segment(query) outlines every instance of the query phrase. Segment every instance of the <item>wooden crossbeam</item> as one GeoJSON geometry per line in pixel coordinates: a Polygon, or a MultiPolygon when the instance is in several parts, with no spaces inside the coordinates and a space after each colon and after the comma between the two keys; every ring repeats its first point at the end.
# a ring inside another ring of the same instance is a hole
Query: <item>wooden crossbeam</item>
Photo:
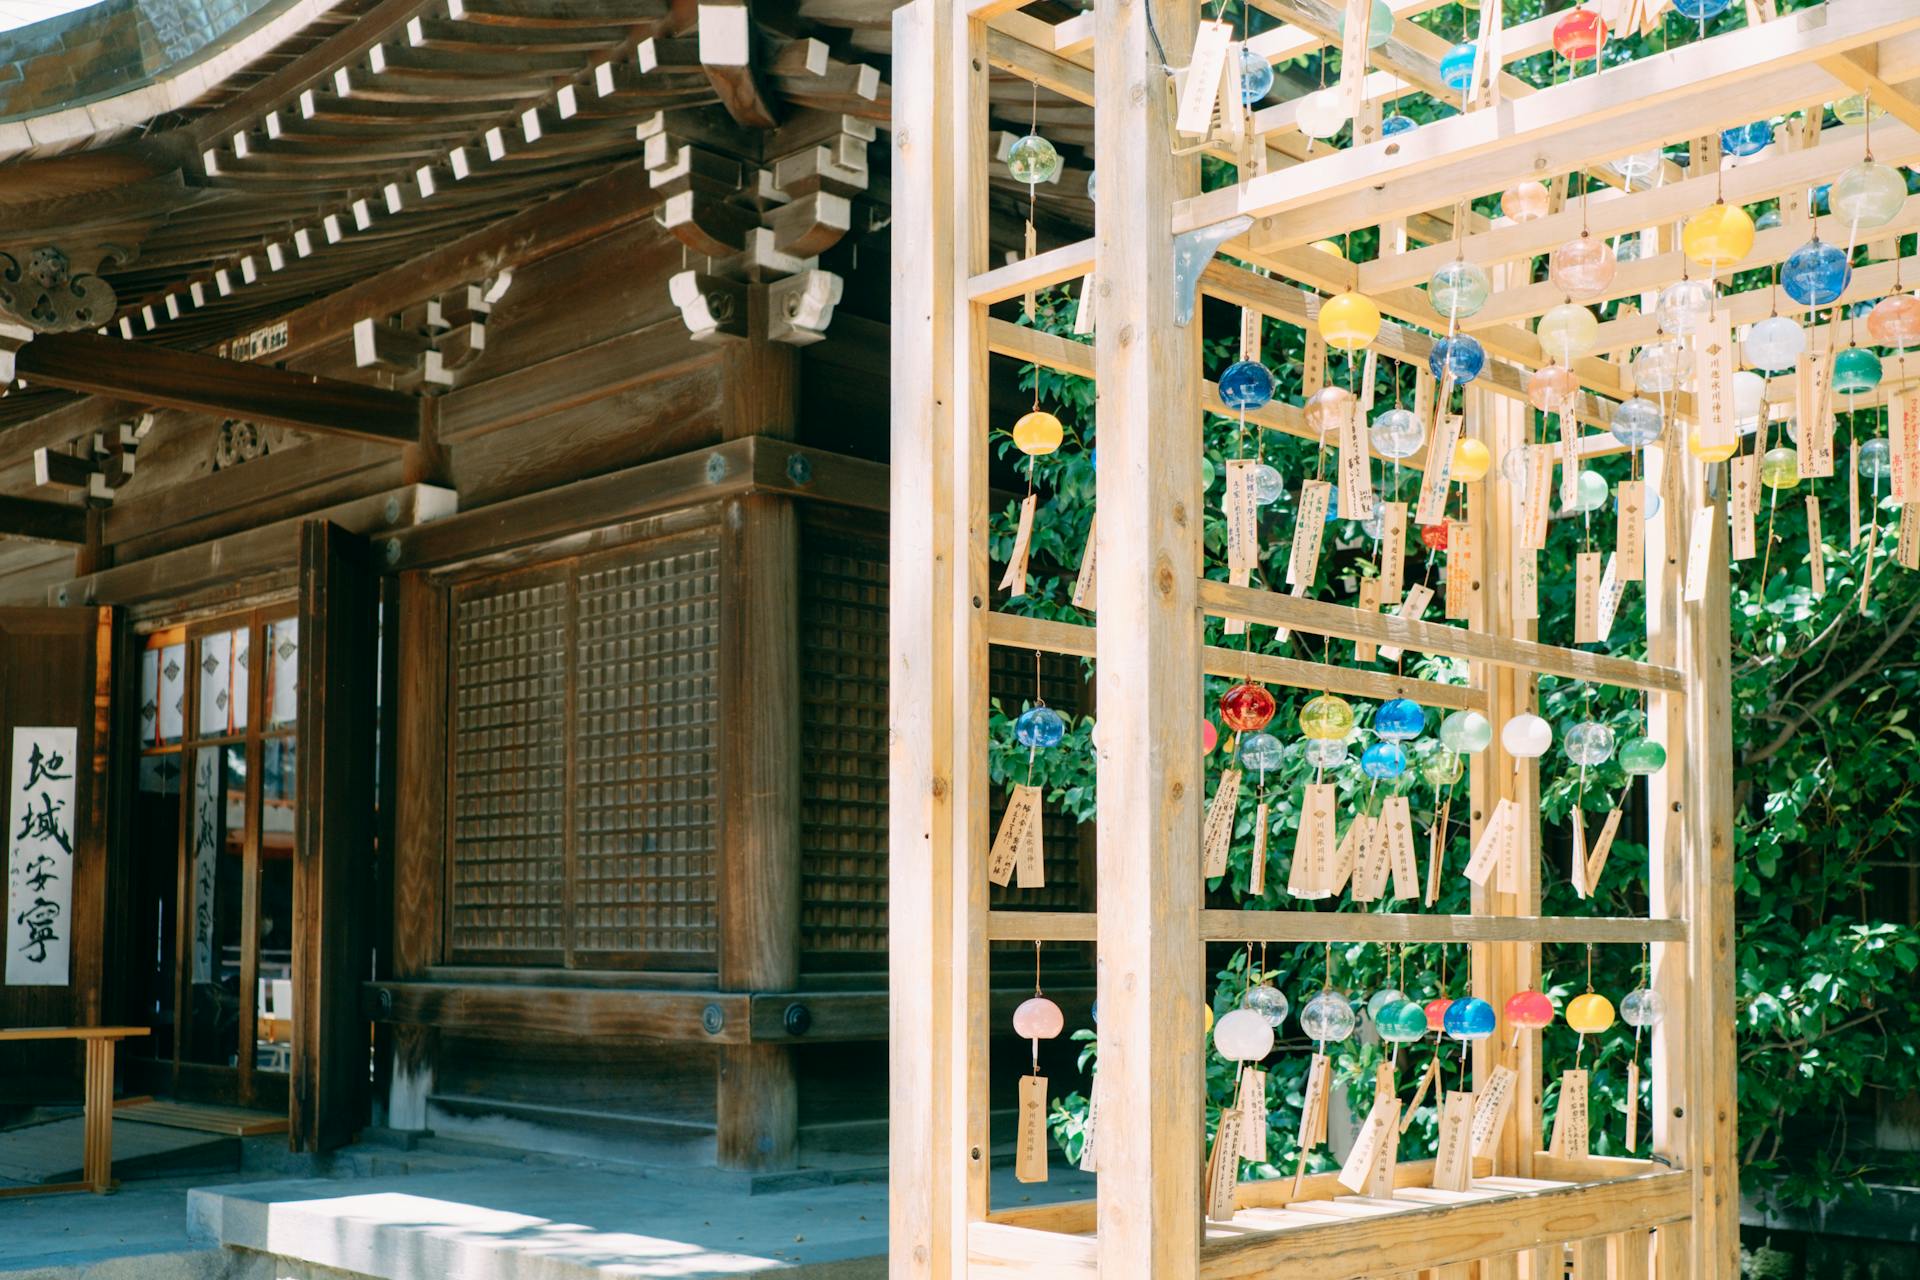
{"type": "Polygon", "coordinates": [[[418,443],[420,402],[410,395],[335,379],[85,333],[39,335],[16,354],[17,373],[28,381],[72,390],[318,432],[397,444],[418,443]]]}
{"type": "Polygon", "coordinates": [[[1496,636],[1464,628],[1361,611],[1352,607],[1203,579],[1198,584],[1199,607],[1205,614],[1343,639],[1372,641],[1427,653],[1450,655],[1517,670],[1527,670],[1627,688],[1680,690],[1683,678],[1679,671],[1591,652],[1496,636]]]}
{"type": "MultiPolygon", "coordinates": [[[[1629,944],[1685,941],[1686,927],[1684,920],[1614,917],[1500,916],[1305,910],[1210,909],[1199,912],[1202,940],[1283,943],[1316,942],[1409,942],[1418,943],[1495,942],[1629,944]]],[[[1091,941],[1097,936],[1098,911],[997,911],[988,914],[987,932],[991,941],[1091,941]]]]}
{"type": "Polygon", "coordinates": [[[74,545],[84,544],[86,537],[86,511],[84,507],[0,495],[0,536],[74,545]]]}
{"type": "Polygon", "coordinates": [[[1567,170],[1596,159],[1633,152],[1823,99],[1832,90],[1804,72],[1809,63],[1884,41],[1882,74],[1908,74],[1920,60],[1920,47],[1891,39],[1920,29],[1920,13],[1904,0],[1861,0],[1842,6],[1822,6],[1575,80],[1519,101],[1429,124],[1411,138],[1386,139],[1182,201],[1177,205],[1172,230],[1177,234],[1246,214],[1257,220],[1249,243],[1281,248],[1504,187],[1514,181],[1567,170]]]}
{"type": "Polygon", "coordinates": [[[1890,84],[1878,74],[1877,55],[1872,51],[1855,51],[1832,58],[1822,59],[1819,65],[1854,93],[1870,95],[1870,101],[1910,128],[1920,129],[1920,105],[1900,89],[1890,84]]]}

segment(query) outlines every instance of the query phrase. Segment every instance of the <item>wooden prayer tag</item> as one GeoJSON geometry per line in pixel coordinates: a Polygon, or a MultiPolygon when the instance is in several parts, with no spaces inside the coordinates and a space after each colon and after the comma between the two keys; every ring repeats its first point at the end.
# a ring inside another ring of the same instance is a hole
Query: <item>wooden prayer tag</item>
{"type": "Polygon", "coordinates": [[[1215,21],[1201,21],[1198,26],[1184,81],[1181,87],[1175,126],[1177,132],[1192,136],[1206,136],[1212,132],[1219,88],[1233,31],[1231,25],[1215,21]]]}
{"type": "Polygon", "coordinates": [[[1409,798],[1403,795],[1394,795],[1384,801],[1379,821],[1380,834],[1377,838],[1385,847],[1392,876],[1392,898],[1419,897],[1419,873],[1413,840],[1409,798]]]}
{"type": "Polygon", "coordinates": [[[1585,1070],[1571,1069],[1563,1073],[1558,1106],[1549,1150],[1556,1156],[1584,1158],[1590,1154],[1590,1142],[1588,1104],[1588,1076],[1585,1070]]]}
{"type": "Polygon", "coordinates": [[[1017,1134],[1015,1177],[1022,1183],[1046,1182],[1048,1176],[1047,1131],[1046,1126],[1047,1078],[1035,1075],[1021,1077],[1019,1085],[1019,1110],[1017,1134]]]}
{"type": "Polygon", "coordinates": [[[1325,369],[1327,350],[1325,341],[1315,325],[1307,325],[1306,330],[1302,376],[1302,390],[1303,400],[1308,400],[1324,387],[1325,369]]]}
{"type": "Polygon", "coordinates": [[[1624,581],[1641,581],[1644,577],[1645,517],[1644,481],[1626,480],[1616,486],[1617,507],[1616,552],[1620,578],[1624,581]]]}
{"type": "Polygon", "coordinates": [[[1603,641],[1610,636],[1624,589],[1618,573],[1618,561],[1615,553],[1608,553],[1603,571],[1600,576],[1598,609],[1599,613],[1598,626],[1603,641]]]}
{"type": "Polygon", "coordinates": [[[1001,590],[1009,590],[1011,598],[1023,597],[1025,593],[1030,544],[1038,494],[1029,494],[1022,502],[1016,538],[1004,573],[998,584],[1001,590]]]}
{"type": "Polygon", "coordinates": [[[1226,875],[1242,774],[1239,768],[1229,768],[1224,771],[1206,815],[1203,830],[1203,876],[1210,879],[1226,875]]]}
{"type": "Polygon", "coordinates": [[[1241,43],[1231,42],[1223,60],[1222,75],[1219,83],[1217,107],[1220,124],[1218,136],[1227,149],[1238,150],[1244,138],[1246,126],[1246,108],[1242,100],[1242,66],[1240,58],[1241,43]]]}
{"type": "Polygon", "coordinates": [[[1412,1099],[1405,1108],[1399,1129],[1404,1133],[1410,1126],[1428,1093],[1436,1084],[1439,1078],[1440,1068],[1439,1052],[1435,1052],[1419,1081],[1412,1099]]]}
{"type": "Polygon", "coordinates": [[[1371,481],[1368,448],[1362,425],[1364,410],[1357,403],[1351,412],[1342,417],[1338,448],[1338,513],[1341,519],[1363,520],[1372,518],[1375,500],[1371,481]]]}
{"type": "MultiPolygon", "coordinates": [[[[1037,235],[1035,225],[1030,221],[1025,226],[1024,249],[1024,258],[1031,259],[1037,254],[1037,235]]],[[[1030,289],[1023,295],[1023,313],[1030,326],[1034,320],[1036,309],[1036,290],[1030,289]]]]}
{"type": "Polygon", "coordinates": [[[1288,585],[1310,586],[1316,575],[1332,485],[1327,482],[1315,480],[1303,481],[1297,513],[1287,575],[1288,585]]]}
{"type": "Polygon", "coordinates": [[[1091,335],[1094,331],[1096,319],[1096,274],[1090,271],[1083,279],[1081,287],[1077,295],[1072,333],[1079,336],[1091,335]]]}
{"type": "MultiPolygon", "coordinates": [[[[1423,583],[1415,583],[1408,587],[1401,603],[1395,611],[1394,617],[1416,621],[1421,620],[1433,596],[1433,591],[1423,583]]],[[[1378,654],[1383,661],[1396,662],[1402,657],[1403,649],[1400,645],[1382,645],[1378,654]]]]}
{"type": "Polygon", "coordinates": [[[1399,1116],[1399,1104],[1397,1099],[1376,1091],[1376,1096],[1341,1170],[1337,1181],[1355,1194],[1368,1194],[1375,1163],[1391,1145],[1397,1144],[1397,1128],[1399,1116]]]}
{"type": "MultiPolygon", "coordinates": [[[[1336,860],[1342,867],[1352,859],[1352,900],[1357,903],[1371,902],[1380,898],[1385,889],[1389,871],[1386,849],[1379,820],[1371,815],[1359,814],[1352,820],[1336,860]]],[[[1336,867],[1336,880],[1340,873],[1336,867]]]]}
{"type": "Polygon", "coordinates": [[[1455,1091],[1447,1094],[1441,1109],[1432,1185],[1440,1190],[1467,1191],[1471,1181],[1472,1155],[1472,1138],[1471,1129],[1475,1098],[1471,1092],[1455,1091]]]}
{"type": "Polygon", "coordinates": [[[1394,1199],[1397,1164],[1401,1102],[1389,1090],[1384,1099],[1377,1093],[1374,1108],[1383,1110],[1380,1145],[1368,1174],[1365,1195],[1370,1198],[1390,1201],[1394,1199]]]}
{"type": "Polygon", "coordinates": [[[1450,414],[1443,411],[1441,421],[1428,450],[1428,465],[1423,475],[1415,519],[1422,526],[1439,523],[1444,517],[1452,457],[1461,435],[1463,420],[1461,415],[1450,414]]]}
{"type": "Polygon", "coordinates": [[[1450,619],[1465,619],[1470,616],[1472,599],[1480,576],[1480,560],[1475,527],[1467,522],[1449,520],[1445,587],[1446,593],[1445,616],[1450,619]]]}
{"type": "Polygon", "coordinates": [[[1335,788],[1330,782],[1306,785],[1289,875],[1288,894],[1302,898],[1321,898],[1331,895],[1326,885],[1331,878],[1335,847],[1335,788]]]}
{"type": "Polygon", "coordinates": [[[1834,473],[1834,425],[1832,415],[1826,411],[1829,379],[1831,371],[1830,358],[1824,353],[1808,350],[1798,364],[1795,376],[1795,411],[1800,430],[1800,469],[1804,478],[1831,477],[1834,473]]]}
{"type": "Polygon", "coordinates": [[[1555,450],[1549,445],[1533,444],[1525,446],[1528,469],[1522,505],[1519,544],[1523,549],[1538,550],[1545,547],[1550,526],[1551,490],[1555,450]]]}
{"type": "MultiPolygon", "coordinates": [[[[1226,461],[1224,508],[1227,537],[1228,580],[1231,585],[1248,586],[1258,558],[1258,508],[1254,498],[1252,475],[1257,462],[1243,458],[1226,461]]],[[[1244,634],[1246,624],[1243,619],[1229,618],[1225,620],[1225,635],[1244,634]]]]}
{"type": "Polygon", "coordinates": [[[1474,883],[1484,885],[1495,870],[1502,855],[1502,847],[1508,837],[1508,831],[1515,820],[1515,803],[1509,798],[1504,797],[1498,800],[1492,813],[1484,825],[1465,870],[1466,877],[1474,883]]]}
{"type": "Polygon", "coordinates": [[[1630,1060],[1627,1073],[1626,1092],[1627,1109],[1626,1120],[1625,1145],[1629,1156],[1637,1146],[1639,1119],[1640,1069],[1636,1054],[1635,1059],[1630,1060]]]}
{"type": "Polygon", "coordinates": [[[1816,495],[1810,492],[1805,496],[1806,522],[1809,544],[1810,582],[1812,594],[1816,597],[1824,597],[1826,585],[1826,570],[1820,505],[1816,495]]]}
{"type": "Polygon", "coordinates": [[[1861,522],[1860,518],[1859,467],[1860,442],[1856,439],[1850,443],[1848,478],[1849,548],[1856,547],[1860,539],[1861,522]]]}
{"type": "Polygon", "coordinates": [[[1701,445],[1709,450],[1733,445],[1737,439],[1733,381],[1735,366],[1728,311],[1721,309],[1695,331],[1696,396],[1697,430],[1701,445]]]}
{"type": "Polygon", "coordinates": [[[1576,593],[1575,640],[1576,644],[1599,643],[1604,639],[1599,627],[1599,587],[1601,556],[1600,552],[1581,552],[1576,554],[1576,593]]]}
{"type": "Polygon", "coordinates": [[[1538,618],[1538,551],[1521,551],[1516,554],[1515,571],[1513,575],[1514,609],[1516,617],[1523,620],[1533,620],[1538,618]]]}
{"type": "Polygon", "coordinates": [[[1704,600],[1709,572],[1714,530],[1715,508],[1702,506],[1694,511],[1691,520],[1683,596],[1684,602],[1695,603],[1704,600]]]}
{"type": "Polygon", "coordinates": [[[1424,905],[1430,908],[1436,904],[1440,889],[1446,842],[1446,835],[1450,814],[1450,800],[1443,800],[1440,804],[1433,823],[1429,830],[1427,875],[1424,905]]]}
{"type": "Polygon", "coordinates": [[[1002,887],[1009,885],[1017,869],[1021,888],[1042,887],[1044,883],[1042,792],[1041,786],[1021,784],[1014,787],[989,853],[988,875],[991,882],[1002,887]]]}
{"type": "Polygon", "coordinates": [[[1415,397],[1412,411],[1417,419],[1423,424],[1431,420],[1434,410],[1435,383],[1432,374],[1423,367],[1416,371],[1415,397]]]}
{"type": "Polygon", "coordinates": [[[1497,1143],[1513,1105],[1516,1074],[1511,1068],[1503,1064],[1493,1068],[1475,1102],[1471,1123],[1472,1155],[1476,1157],[1489,1155],[1497,1143]]]}
{"type": "MultiPolygon", "coordinates": [[[[1357,608],[1364,612],[1379,613],[1381,591],[1379,578],[1361,578],[1358,588],[1357,608]]],[[[1376,660],[1378,653],[1378,642],[1355,639],[1355,662],[1370,662],[1376,660]]]]}
{"type": "Polygon", "coordinates": [[[1091,612],[1097,597],[1097,514],[1090,517],[1082,557],[1071,600],[1074,608],[1091,612]]]}
{"type": "Polygon", "coordinates": [[[1088,1110],[1082,1129],[1082,1147],[1077,1167],[1083,1172],[1094,1173],[1098,1171],[1098,1164],[1096,1138],[1098,1133],[1101,1089],[1097,1071],[1088,1091],[1088,1110]]]}
{"type": "Polygon", "coordinates": [[[1889,407],[1889,491],[1891,496],[1902,505],[1920,501],[1920,397],[1909,391],[1894,392],[1889,407]]]}
{"type": "Polygon", "coordinates": [[[1730,459],[1729,471],[1730,481],[1729,503],[1731,514],[1731,560],[1751,559],[1756,553],[1756,516],[1759,503],[1758,454],[1749,452],[1730,459]]]}
{"type": "Polygon", "coordinates": [[[1263,314],[1253,307],[1242,307],[1239,345],[1239,360],[1258,363],[1262,356],[1262,336],[1263,314]]]}
{"type": "Polygon", "coordinates": [[[1580,427],[1571,412],[1563,411],[1561,415],[1561,429],[1557,447],[1561,478],[1559,499],[1562,510],[1574,510],[1578,504],[1578,479],[1581,469],[1578,439],[1580,427]]]}
{"type": "Polygon", "coordinates": [[[1326,1054],[1316,1052],[1311,1058],[1306,1083],[1297,1138],[1298,1163],[1294,1187],[1296,1196],[1305,1171],[1310,1152],[1324,1140],[1329,1100],[1330,1064],[1326,1054]]]}
{"type": "Polygon", "coordinates": [[[1253,849],[1249,881],[1249,894],[1256,898],[1264,895],[1267,857],[1269,810],[1268,804],[1263,801],[1256,806],[1253,849]]]}
{"type": "Polygon", "coordinates": [[[1569,812],[1572,841],[1570,864],[1570,880],[1577,897],[1584,899],[1592,895],[1588,879],[1588,862],[1583,814],[1577,804],[1569,812]]]}
{"type": "Polygon", "coordinates": [[[1519,807],[1516,802],[1503,800],[1509,807],[1508,818],[1501,833],[1495,872],[1495,889],[1504,893],[1517,893],[1520,887],[1520,868],[1525,860],[1533,856],[1531,841],[1534,825],[1531,815],[1519,807]]]}
{"type": "Polygon", "coordinates": [[[1221,1109],[1207,1168],[1206,1218],[1224,1222],[1233,1216],[1238,1179],[1243,1119],[1241,1111],[1233,1106],[1221,1109]]]}
{"type": "Polygon", "coordinates": [[[1400,502],[1382,503],[1381,568],[1379,583],[1379,605],[1397,604],[1402,599],[1404,583],[1407,505],[1400,502]]]}
{"type": "Polygon", "coordinates": [[[1622,819],[1622,810],[1616,806],[1609,813],[1587,859],[1585,875],[1589,894],[1597,890],[1600,878],[1622,819]]]}
{"type": "Polygon", "coordinates": [[[1241,1158],[1264,1163],[1268,1158],[1268,1110],[1266,1100],[1266,1074],[1248,1065],[1242,1069],[1240,1085],[1241,1137],[1239,1150],[1241,1158]]]}

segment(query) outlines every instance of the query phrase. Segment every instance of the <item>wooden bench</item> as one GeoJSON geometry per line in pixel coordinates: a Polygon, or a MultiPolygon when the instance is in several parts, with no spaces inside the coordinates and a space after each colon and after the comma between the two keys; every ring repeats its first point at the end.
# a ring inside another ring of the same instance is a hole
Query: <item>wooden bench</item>
{"type": "Polygon", "coordinates": [[[114,1067],[115,1046],[119,1039],[150,1035],[148,1027],[101,1026],[97,1027],[46,1027],[0,1028],[0,1042],[75,1039],[85,1041],[86,1061],[84,1092],[84,1149],[81,1181],[52,1185],[0,1188],[0,1197],[84,1191],[106,1194],[118,1186],[111,1177],[114,1067]]]}

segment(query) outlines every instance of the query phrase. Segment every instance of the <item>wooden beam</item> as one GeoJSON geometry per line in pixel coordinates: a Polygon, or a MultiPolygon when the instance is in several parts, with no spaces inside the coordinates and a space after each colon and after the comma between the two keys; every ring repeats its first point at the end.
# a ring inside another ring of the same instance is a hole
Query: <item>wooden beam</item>
{"type": "Polygon", "coordinates": [[[1105,1147],[1099,1160],[1099,1274],[1194,1280],[1203,1228],[1204,1045],[1194,1034],[1205,984],[1199,917],[1202,895],[1199,837],[1207,774],[1199,746],[1201,649],[1195,590],[1203,560],[1198,395],[1200,324],[1175,325],[1175,269],[1167,230],[1176,203],[1199,189],[1198,157],[1176,157],[1173,98],[1165,92],[1162,48],[1189,49],[1194,37],[1197,6],[1160,6],[1154,31],[1146,4],[1097,0],[1095,162],[1110,191],[1126,194],[1103,204],[1097,223],[1097,257],[1114,268],[1102,273],[1096,341],[1098,490],[1108,517],[1098,527],[1096,694],[1102,717],[1097,845],[1103,1110],[1123,1118],[1124,1140],[1105,1147]]]}
{"type": "Polygon", "coordinates": [[[1492,636],[1472,629],[1361,611],[1351,607],[1205,579],[1198,581],[1197,606],[1207,614],[1338,638],[1375,641],[1427,653],[1438,653],[1628,688],[1674,690],[1683,685],[1681,672],[1586,651],[1492,636]]]}
{"type": "Polygon", "coordinates": [[[0,536],[80,546],[86,542],[87,508],[80,506],[0,495],[0,536]]]}
{"type": "Polygon", "coordinates": [[[1871,102],[1911,129],[1920,129],[1920,105],[1900,89],[1880,77],[1875,52],[1857,50],[1820,61],[1820,66],[1854,93],[1870,95],[1871,102]]]}
{"type": "MultiPolygon", "coordinates": [[[[1207,910],[1200,911],[1201,933],[1205,941],[1324,942],[1408,942],[1423,943],[1490,942],[1631,944],[1682,941],[1688,936],[1683,920],[1619,917],[1491,916],[1300,910],[1207,910]]],[[[1099,913],[999,910],[989,914],[988,934],[995,941],[1085,942],[1097,938],[1099,913]]]]}
{"type": "Polygon", "coordinates": [[[418,443],[420,402],[410,395],[371,386],[88,333],[39,334],[16,355],[19,376],[33,382],[78,391],[320,433],[399,444],[418,443]]]}
{"type": "Polygon", "coordinates": [[[1183,201],[1172,220],[1176,234],[1247,214],[1257,220],[1247,239],[1254,247],[1285,247],[1502,188],[1514,181],[1573,168],[1581,161],[1636,151],[1826,98],[1832,90],[1804,72],[1811,62],[1920,29],[1920,16],[1903,0],[1859,0],[1852,4],[1820,6],[1568,82],[1516,102],[1428,124],[1411,137],[1382,140],[1183,201]]]}
{"type": "MultiPolygon", "coordinates": [[[[1469,687],[1322,662],[1309,661],[1208,645],[1201,650],[1204,668],[1209,674],[1250,679],[1283,686],[1326,690],[1376,700],[1405,697],[1427,706],[1486,711],[1489,702],[1483,693],[1469,687]]],[[[1032,649],[1091,658],[1096,655],[1097,639],[1095,627],[995,611],[987,615],[987,634],[991,643],[1013,648],[1032,649]]]]}

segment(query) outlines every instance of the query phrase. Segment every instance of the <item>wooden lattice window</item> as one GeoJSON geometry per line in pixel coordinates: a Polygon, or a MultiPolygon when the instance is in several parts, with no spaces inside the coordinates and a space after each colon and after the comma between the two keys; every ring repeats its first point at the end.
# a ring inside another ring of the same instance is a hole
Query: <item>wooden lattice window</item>
{"type": "Polygon", "coordinates": [[[452,837],[449,861],[449,961],[591,968],[700,968],[712,966],[716,950],[716,729],[717,544],[706,535],[658,541],[458,584],[452,596],[452,837]]]}

